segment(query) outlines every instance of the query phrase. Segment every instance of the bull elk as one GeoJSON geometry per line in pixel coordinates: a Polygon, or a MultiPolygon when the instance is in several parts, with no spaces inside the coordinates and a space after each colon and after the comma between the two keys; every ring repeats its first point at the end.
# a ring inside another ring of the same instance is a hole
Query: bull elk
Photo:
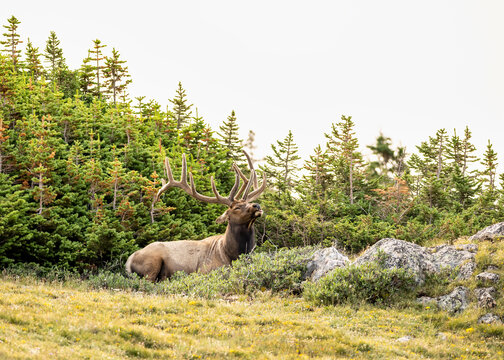
{"type": "Polygon", "coordinates": [[[224,234],[212,236],[201,240],[188,240],[161,242],[154,242],[132,254],[128,259],[125,266],[128,273],[135,273],[152,281],[161,281],[172,276],[175,272],[182,271],[189,273],[198,271],[205,273],[222,266],[227,265],[244,253],[250,253],[255,245],[254,223],[263,213],[258,203],[253,203],[266,188],[266,179],[264,174],[262,183],[259,188],[256,173],[249,155],[244,150],[250,169],[250,178],[246,177],[235,163],[233,169],[235,173],[235,182],[227,198],[221,196],[217,190],[213,177],[211,177],[211,186],[215,196],[211,197],[200,194],[196,191],[192,173],[189,173],[190,185],[187,181],[187,165],[185,155],[182,156],[182,173],[180,181],[174,180],[168,157],[164,163],[168,182],[164,181],[162,186],[155,196],[154,203],[158,201],[161,194],[169,188],[175,187],[181,189],[192,197],[205,203],[213,203],[225,205],[228,209],[215,222],[220,223],[228,222],[226,230],[224,234]],[[240,188],[240,178],[244,182],[240,188]]]}

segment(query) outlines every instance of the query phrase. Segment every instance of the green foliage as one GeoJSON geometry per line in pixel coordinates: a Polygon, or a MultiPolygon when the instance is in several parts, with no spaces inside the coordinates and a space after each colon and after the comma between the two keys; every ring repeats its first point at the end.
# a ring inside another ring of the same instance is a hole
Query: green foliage
{"type": "MultiPolygon", "coordinates": [[[[102,266],[154,241],[201,238],[225,231],[215,220],[224,210],[219,206],[200,203],[177,189],[168,190],[153,207],[153,201],[165,175],[162,161],[168,156],[174,166],[175,176],[179,178],[182,153],[186,154],[197,188],[204,194],[212,194],[209,178],[213,175],[219,192],[227,193],[234,183],[232,160],[241,162],[240,148],[255,149],[253,131],[244,146],[238,136],[238,122],[234,111],[216,134],[187,100],[186,91],[179,82],[169,109],[140,95],[133,106],[125,90],[130,78],[116,48],[110,51],[96,38],[81,68],[74,71],[67,66],[58,36],[52,31],[43,49],[44,65],[37,46],[28,40],[24,60],[20,60],[18,21],[13,15],[6,22],[0,57],[0,265],[34,262],[42,266],[87,269],[102,266]]],[[[355,125],[351,116],[342,116],[326,133],[327,143],[316,147],[307,161],[301,162],[292,131],[274,144],[260,171],[267,175],[268,188],[259,201],[266,214],[256,223],[257,241],[279,247],[337,244],[349,252],[358,252],[384,237],[395,237],[421,244],[434,237],[450,242],[457,237],[470,235],[483,227],[502,220],[504,213],[504,176],[497,174],[497,155],[489,143],[481,161],[476,157],[471,132],[466,126],[463,136],[440,129],[436,134],[420,144],[407,161],[404,148],[393,148],[391,139],[381,134],[370,148],[378,160],[366,163],[359,149],[355,125]],[[479,173],[472,168],[478,161],[483,166],[479,173]]]]}
{"type": "Polygon", "coordinates": [[[386,269],[382,267],[377,263],[368,263],[360,266],[352,265],[342,268],[337,268],[328,275],[322,278],[318,282],[312,283],[306,283],[304,286],[303,296],[309,301],[315,304],[329,305],[346,304],[357,305],[363,302],[383,304],[391,304],[399,300],[412,290],[414,283],[413,276],[403,269],[386,269]]]}

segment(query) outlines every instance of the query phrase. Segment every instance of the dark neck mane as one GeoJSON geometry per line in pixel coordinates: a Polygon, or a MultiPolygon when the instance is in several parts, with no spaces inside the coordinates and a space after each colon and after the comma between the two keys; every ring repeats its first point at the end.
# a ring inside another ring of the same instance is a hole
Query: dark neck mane
{"type": "Polygon", "coordinates": [[[253,220],[252,223],[246,224],[228,224],[225,235],[224,251],[225,251],[227,256],[232,260],[236,260],[241,254],[246,253],[250,253],[253,249],[255,245],[255,234],[253,224],[253,220]]]}

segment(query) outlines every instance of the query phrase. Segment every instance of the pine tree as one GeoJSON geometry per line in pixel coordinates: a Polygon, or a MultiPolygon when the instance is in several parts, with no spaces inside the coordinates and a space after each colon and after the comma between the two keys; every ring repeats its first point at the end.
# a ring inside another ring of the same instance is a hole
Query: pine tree
{"type": "Polygon", "coordinates": [[[17,29],[20,22],[16,17],[13,16],[7,20],[10,25],[3,25],[3,27],[7,29],[7,32],[2,35],[7,39],[0,42],[0,44],[4,45],[5,49],[1,51],[8,53],[10,56],[15,73],[18,70],[19,58],[21,51],[17,46],[24,41],[19,40],[20,36],[17,32],[17,29]]]}
{"type": "Polygon", "coordinates": [[[118,96],[126,92],[126,88],[131,81],[130,76],[128,73],[128,68],[122,65],[126,63],[125,59],[124,61],[119,59],[120,56],[118,51],[114,48],[113,48],[111,57],[105,57],[105,65],[103,71],[103,75],[105,79],[104,85],[106,88],[105,92],[108,96],[112,96],[113,102],[116,106],[116,101],[118,96]]]}
{"type": "Polygon", "coordinates": [[[177,131],[190,119],[192,112],[190,109],[194,104],[187,104],[186,93],[182,86],[181,82],[179,82],[178,87],[176,91],[176,96],[172,99],[168,99],[173,105],[173,116],[177,124],[177,131]]]}
{"type": "Polygon", "coordinates": [[[50,77],[53,82],[55,82],[58,76],[58,72],[62,69],[66,68],[65,58],[63,56],[63,51],[60,47],[60,42],[57,37],[55,32],[51,31],[48,39],[46,45],[44,56],[49,64],[50,66],[50,77]]]}
{"type": "Polygon", "coordinates": [[[222,126],[219,127],[220,131],[218,134],[221,139],[221,143],[227,151],[228,157],[232,159],[236,162],[241,162],[243,159],[243,155],[241,151],[242,147],[241,144],[242,142],[238,136],[239,128],[234,109],[229,117],[228,115],[227,121],[224,121],[222,126]]]}
{"type": "Polygon", "coordinates": [[[0,174],[2,174],[4,170],[4,160],[7,156],[7,140],[9,139],[8,130],[7,126],[5,126],[2,118],[0,116],[0,174]]]}
{"type": "Polygon", "coordinates": [[[26,68],[34,81],[37,81],[42,75],[44,70],[40,59],[41,54],[39,52],[39,48],[33,46],[29,38],[28,40],[25,54],[26,60],[26,68]]]}

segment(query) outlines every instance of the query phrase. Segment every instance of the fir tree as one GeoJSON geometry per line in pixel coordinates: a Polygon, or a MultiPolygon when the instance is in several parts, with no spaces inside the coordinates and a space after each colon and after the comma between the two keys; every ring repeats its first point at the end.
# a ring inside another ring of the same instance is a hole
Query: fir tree
{"type": "Polygon", "coordinates": [[[26,68],[34,81],[36,81],[42,76],[43,72],[43,67],[39,58],[40,58],[41,54],[39,52],[39,48],[33,46],[29,38],[28,40],[25,54],[26,60],[26,68]]]}
{"type": "Polygon", "coordinates": [[[497,162],[498,158],[497,154],[494,150],[490,140],[488,140],[487,148],[481,160],[481,164],[484,168],[480,174],[484,177],[482,181],[486,186],[485,191],[490,195],[494,195],[495,186],[496,172],[498,164],[497,162]]]}
{"type": "Polygon", "coordinates": [[[94,47],[88,51],[89,57],[85,61],[85,65],[88,61],[92,65],[92,69],[95,73],[95,80],[93,84],[94,89],[94,93],[99,96],[101,95],[101,88],[100,75],[102,74],[104,67],[101,62],[106,58],[103,56],[102,49],[107,45],[103,45],[99,39],[93,40],[94,47]]]}
{"type": "Polygon", "coordinates": [[[182,86],[181,82],[179,82],[178,87],[176,91],[176,96],[172,99],[168,99],[173,105],[173,109],[172,113],[177,125],[177,130],[179,130],[182,126],[186,124],[192,113],[190,109],[194,104],[187,104],[186,93],[182,86]]]}
{"type": "Polygon", "coordinates": [[[269,182],[281,193],[289,194],[294,190],[295,182],[299,168],[297,163],[301,159],[298,155],[298,146],[295,144],[292,132],[289,130],[288,134],[283,141],[277,140],[276,145],[272,143],[271,148],[274,154],[265,157],[266,165],[260,167],[266,174],[269,182]]]}
{"type": "Polygon", "coordinates": [[[58,72],[62,69],[66,68],[65,59],[63,56],[63,51],[60,47],[60,41],[57,37],[55,32],[51,31],[48,39],[46,45],[44,56],[49,64],[50,66],[50,76],[53,82],[55,82],[58,76],[58,72]]]}
{"type": "Polygon", "coordinates": [[[332,124],[332,130],[330,134],[325,134],[328,140],[327,145],[328,153],[331,158],[332,165],[336,176],[342,178],[337,180],[341,180],[347,187],[350,204],[354,204],[354,178],[356,174],[356,170],[362,165],[362,155],[357,151],[358,147],[358,141],[355,135],[354,124],[351,116],[342,115],[340,123],[332,124]]]}
{"type": "Polygon", "coordinates": [[[228,157],[232,159],[236,162],[241,162],[243,159],[243,155],[241,152],[242,147],[241,144],[242,143],[238,135],[239,128],[234,109],[229,117],[228,115],[227,121],[224,121],[222,126],[219,127],[220,131],[218,134],[221,139],[221,143],[227,151],[228,157]]]}
{"type": "Polygon", "coordinates": [[[16,17],[12,16],[12,17],[8,19],[8,25],[3,25],[3,27],[7,29],[7,32],[2,35],[7,39],[0,42],[4,47],[5,49],[1,51],[8,53],[11,59],[14,70],[16,73],[18,69],[19,57],[21,51],[18,47],[18,45],[23,42],[19,39],[20,35],[17,33],[17,29],[20,22],[16,17]]]}
{"type": "Polygon", "coordinates": [[[119,59],[120,56],[118,51],[114,48],[113,48],[111,57],[105,57],[105,65],[103,71],[103,75],[105,79],[104,85],[106,88],[105,94],[112,97],[114,105],[116,105],[116,101],[118,96],[126,92],[126,89],[129,83],[131,83],[130,75],[128,73],[128,68],[122,65],[126,63],[125,59],[124,61],[119,59]]]}

